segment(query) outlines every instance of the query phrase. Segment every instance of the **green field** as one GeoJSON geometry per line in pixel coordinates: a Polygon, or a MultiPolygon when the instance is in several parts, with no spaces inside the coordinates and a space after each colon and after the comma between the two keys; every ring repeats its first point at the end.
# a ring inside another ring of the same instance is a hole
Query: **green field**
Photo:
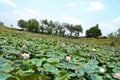
{"type": "Polygon", "coordinates": [[[0,26],[0,80],[118,80],[117,77],[116,73],[120,73],[120,60],[119,55],[120,57],[119,46],[119,45],[116,41],[115,46],[110,46],[111,42],[111,40],[107,38],[107,39],[84,38],[74,39],[76,38],[66,37],[62,37],[57,35],[39,34],[29,32],[25,31],[20,31],[18,30],[0,26]],[[26,57],[23,55],[27,53],[26,57]],[[66,58],[66,56],[68,57],[70,58],[66,58]]]}

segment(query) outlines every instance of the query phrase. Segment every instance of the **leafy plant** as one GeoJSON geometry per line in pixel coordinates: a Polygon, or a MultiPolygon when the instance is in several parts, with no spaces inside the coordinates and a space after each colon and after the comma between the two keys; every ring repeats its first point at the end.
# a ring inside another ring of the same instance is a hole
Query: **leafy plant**
{"type": "Polygon", "coordinates": [[[68,39],[59,38],[53,37],[53,38],[42,36],[33,36],[29,34],[24,35],[16,32],[0,32],[0,80],[22,80],[26,79],[37,80],[83,80],[117,80],[118,78],[113,76],[117,73],[120,73],[120,68],[119,70],[120,64],[119,60],[120,53],[119,55],[120,52],[113,48],[104,46],[89,44],[72,41],[68,39]],[[25,54],[29,55],[28,58],[24,58],[23,54],[25,54]],[[70,55],[67,57],[67,61],[66,58],[67,55],[70,55]]]}

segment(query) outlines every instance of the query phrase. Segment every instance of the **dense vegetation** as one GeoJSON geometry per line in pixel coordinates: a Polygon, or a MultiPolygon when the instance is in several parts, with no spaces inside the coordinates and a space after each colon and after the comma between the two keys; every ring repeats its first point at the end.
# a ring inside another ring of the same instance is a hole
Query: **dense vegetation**
{"type": "Polygon", "coordinates": [[[0,26],[4,26],[4,23],[0,21],[0,26]]]}
{"type": "MultiPolygon", "coordinates": [[[[119,55],[120,57],[120,52],[113,47],[112,47],[105,45],[97,45],[94,41],[96,40],[93,39],[91,40],[95,44],[91,44],[90,39],[89,41],[85,43],[85,39],[81,41],[80,39],[75,39],[63,37],[59,37],[54,35],[38,34],[22,31],[18,31],[14,29],[5,28],[0,26],[0,80],[51,80],[116,80],[120,79],[120,60],[119,55]]],[[[96,39],[101,42],[98,43],[104,44],[104,41],[106,40],[106,42],[110,43],[109,39],[106,39],[101,41],[102,40],[96,39]]]]}
{"type": "MultiPolygon", "coordinates": [[[[80,33],[84,32],[83,31],[83,29],[81,25],[76,25],[65,23],[60,24],[59,22],[53,22],[52,20],[48,21],[47,19],[43,20],[40,21],[40,23],[35,19],[31,19],[27,21],[20,19],[18,22],[18,26],[22,28],[22,30],[27,30],[29,31],[38,33],[39,32],[43,33],[54,34],[62,36],[66,36],[64,35],[69,36],[67,35],[72,36],[73,36],[77,38],[80,37],[80,33]]],[[[86,37],[97,37],[101,35],[102,35],[100,28],[99,30],[99,25],[97,24],[98,25],[94,26],[88,30],[86,32],[86,37]]]]}
{"type": "Polygon", "coordinates": [[[100,28],[99,30],[99,25],[97,24],[96,26],[92,27],[86,31],[86,37],[94,37],[95,38],[102,35],[100,28]]]}

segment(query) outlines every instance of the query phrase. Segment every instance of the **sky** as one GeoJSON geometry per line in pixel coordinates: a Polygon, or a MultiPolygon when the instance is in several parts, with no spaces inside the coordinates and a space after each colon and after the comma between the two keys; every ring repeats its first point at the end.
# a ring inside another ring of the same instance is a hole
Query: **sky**
{"type": "Polygon", "coordinates": [[[110,32],[114,32],[117,31],[120,27],[120,0],[0,0],[0,21],[5,22],[3,23],[7,26],[13,25],[13,27],[18,28],[17,23],[19,19],[29,20],[30,19],[36,19],[39,21],[43,19],[53,20],[54,21],[58,21],[61,23],[67,23],[77,25],[77,24],[81,24],[83,29],[83,34],[81,35],[85,35],[85,31],[91,27],[96,26],[94,25],[99,24],[99,28],[101,29],[103,35],[107,36],[110,32]]]}

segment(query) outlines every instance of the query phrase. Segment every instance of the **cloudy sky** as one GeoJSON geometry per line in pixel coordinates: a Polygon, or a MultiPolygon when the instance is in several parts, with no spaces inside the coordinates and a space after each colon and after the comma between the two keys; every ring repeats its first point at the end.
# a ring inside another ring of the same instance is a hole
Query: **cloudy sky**
{"type": "Polygon", "coordinates": [[[72,24],[81,24],[83,28],[84,31],[83,36],[84,34],[86,29],[88,29],[93,26],[97,24],[99,24],[99,27],[102,31],[103,35],[107,35],[108,33],[116,31],[119,27],[120,29],[120,0],[0,0],[0,21],[4,22],[7,26],[13,25],[14,27],[18,27],[17,25],[17,21],[20,19],[28,20],[29,19],[34,18],[38,20],[39,21],[42,19],[46,19],[56,21],[64,22],[72,24]]]}

